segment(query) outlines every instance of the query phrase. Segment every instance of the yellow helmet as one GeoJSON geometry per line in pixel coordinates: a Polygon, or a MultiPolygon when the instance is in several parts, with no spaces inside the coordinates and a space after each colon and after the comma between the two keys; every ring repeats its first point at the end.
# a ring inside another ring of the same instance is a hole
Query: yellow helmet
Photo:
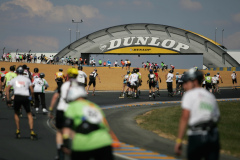
{"type": "Polygon", "coordinates": [[[71,78],[73,78],[77,76],[78,74],[78,70],[75,68],[69,68],[67,72],[68,76],[71,78]]]}

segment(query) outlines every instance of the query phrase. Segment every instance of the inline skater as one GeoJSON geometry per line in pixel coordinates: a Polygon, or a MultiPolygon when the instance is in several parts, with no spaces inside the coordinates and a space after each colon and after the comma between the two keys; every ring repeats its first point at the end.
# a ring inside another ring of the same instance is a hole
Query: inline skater
{"type": "Polygon", "coordinates": [[[180,92],[179,86],[180,88],[179,80],[181,79],[182,75],[179,75],[179,72],[177,72],[175,78],[176,76],[176,89],[175,94],[178,94],[179,90],[180,92]]]}
{"type": "Polygon", "coordinates": [[[205,77],[206,89],[212,93],[212,76],[211,78],[210,73],[207,73],[207,76],[205,77]]]}
{"type": "Polygon", "coordinates": [[[237,90],[236,86],[237,88],[237,75],[234,70],[233,73],[231,75],[233,85],[232,86],[233,88],[232,89],[236,88],[235,89],[237,90]]]}
{"type": "Polygon", "coordinates": [[[54,159],[59,160],[64,160],[65,155],[64,154],[62,149],[63,145],[63,139],[62,130],[64,126],[64,113],[66,110],[68,106],[68,105],[66,100],[68,91],[71,86],[73,81],[76,81],[76,77],[78,76],[78,70],[74,68],[69,68],[67,72],[67,74],[69,78],[69,80],[65,82],[60,86],[58,86],[56,91],[53,96],[51,102],[49,109],[49,117],[52,118],[53,118],[53,109],[55,105],[56,102],[58,101],[58,104],[56,110],[56,126],[57,130],[56,133],[56,137],[57,157],[54,159]],[[58,100],[59,99],[59,102],[58,100]]]}
{"type": "MultiPolygon", "coordinates": [[[[10,72],[6,73],[3,84],[5,89],[5,86],[7,88],[10,82],[13,78],[17,77],[17,75],[15,72],[14,74],[15,68],[14,66],[10,66],[10,72]]],[[[12,96],[13,94],[13,87],[11,87],[9,92],[10,92],[12,96]]],[[[6,95],[4,93],[3,100],[5,100],[6,95]]],[[[10,97],[11,100],[15,99],[14,98],[14,96],[10,97]]]]}
{"type": "Polygon", "coordinates": [[[202,88],[205,88],[206,86],[206,82],[205,78],[207,75],[208,74],[204,74],[202,85],[202,88]]]}
{"type": "Polygon", "coordinates": [[[80,65],[78,68],[78,73],[77,80],[82,86],[86,87],[87,85],[87,77],[86,73],[82,71],[83,69],[84,68],[80,65]]]}
{"type": "Polygon", "coordinates": [[[185,72],[181,75],[179,75],[178,80],[178,84],[177,89],[178,87],[178,92],[176,93],[180,92],[181,96],[183,96],[184,89],[183,88],[183,77],[185,73],[185,72]]]}
{"type": "Polygon", "coordinates": [[[174,79],[174,75],[172,74],[173,72],[171,69],[168,74],[165,75],[166,81],[167,82],[168,96],[174,97],[173,96],[173,88],[172,83],[174,79]]]}
{"type": "Polygon", "coordinates": [[[63,130],[63,134],[64,144],[62,148],[66,154],[71,154],[71,160],[77,160],[81,159],[86,160],[113,160],[113,151],[111,146],[112,142],[111,131],[107,121],[100,107],[92,102],[86,100],[87,95],[83,87],[78,86],[73,84],[69,91],[67,95],[67,101],[70,102],[69,105],[64,114],[65,118],[65,124],[63,130]],[[72,139],[73,144],[74,145],[70,146],[70,139],[72,139]]]}
{"type": "Polygon", "coordinates": [[[155,98],[155,89],[156,79],[156,75],[154,74],[152,69],[150,69],[149,72],[148,77],[148,81],[147,82],[149,85],[149,100],[153,95],[154,100],[155,98]]]}
{"type": "Polygon", "coordinates": [[[5,85],[3,84],[5,77],[6,73],[7,75],[7,70],[6,72],[4,67],[2,67],[1,70],[0,75],[1,79],[1,83],[0,81],[2,87],[0,88],[1,90],[1,95],[4,99],[5,97],[3,96],[3,92],[5,88],[5,85]]]}
{"type": "Polygon", "coordinates": [[[39,78],[40,73],[39,72],[38,74],[39,70],[38,68],[34,68],[34,73],[32,75],[32,82],[33,82],[35,78],[39,78]]]}
{"type": "Polygon", "coordinates": [[[155,68],[154,73],[156,77],[156,81],[155,88],[157,88],[157,95],[160,96],[159,88],[159,84],[158,80],[159,80],[161,84],[161,79],[157,72],[159,71],[156,69],[155,68]]]}
{"type": "Polygon", "coordinates": [[[128,70],[126,75],[122,75],[123,81],[123,87],[122,92],[119,98],[124,98],[125,92],[127,93],[128,93],[128,91],[129,87],[127,86],[128,80],[130,74],[130,70],[129,72],[128,70]],[[125,87],[127,87],[126,91],[125,91],[125,87]]]}
{"type": "Polygon", "coordinates": [[[175,67],[175,66],[171,64],[170,65],[170,66],[173,74],[175,67]]]}
{"type": "Polygon", "coordinates": [[[133,73],[130,75],[129,80],[131,88],[131,89],[134,93],[134,98],[137,98],[137,92],[139,81],[139,75],[137,73],[137,69],[133,69],[133,73]]]}
{"type": "Polygon", "coordinates": [[[217,91],[220,93],[219,85],[220,86],[219,80],[221,80],[221,83],[223,83],[222,78],[223,77],[221,77],[219,72],[218,71],[216,77],[217,75],[217,91]]]}
{"type": "Polygon", "coordinates": [[[63,73],[63,69],[60,68],[58,73],[57,71],[55,75],[55,80],[57,84],[58,87],[61,88],[61,86],[66,78],[65,74],[63,73]]]}
{"type": "Polygon", "coordinates": [[[102,60],[100,58],[98,62],[100,67],[101,65],[102,67],[102,60]]]}
{"type": "Polygon", "coordinates": [[[40,73],[39,76],[39,77],[34,78],[33,85],[34,89],[35,105],[35,109],[37,114],[39,110],[39,98],[40,96],[42,108],[42,111],[44,114],[49,112],[48,111],[46,108],[45,95],[45,89],[47,89],[49,87],[48,82],[44,79],[45,75],[44,73],[40,73]]]}
{"type": "Polygon", "coordinates": [[[17,77],[16,77],[10,81],[6,90],[7,100],[8,107],[9,106],[11,106],[11,102],[9,94],[11,87],[13,87],[14,91],[14,105],[13,105],[15,113],[14,116],[15,121],[17,130],[16,131],[16,137],[19,138],[20,138],[20,133],[19,118],[19,114],[21,106],[23,106],[27,114],[29,123],[30,131],[30,135],[31,139],[35,139],[37,138],[37,134],[33,131],[33,118],[31,113],[29,95],[30,97],[29,89],[31,92],[32,97],[34,97],[33,92],[33,87],[31,82],[30,79],[23,76],[24,72],[24,70],[22,66],[19,66],[16,71],[17,71],[17,77]]]}
{"type": "Polygon", "coordinates": [[[216,100],[215,96],[207,91],[201,87],[203,76],[202,72],[197,71],[193,68],[188,71],[184,76],[184,88],[186,92],[182,99],[181,108],[182,106],[182,114],[180,120],[177,138],[175,148],[174,150],[177,155],[181,155],[182,143],[182,139],[185,133],[186,128],[188,127],[187,136],[188,134],[187,159],[190,160],[198,160],[202,159],[209,160],[218,160],[220,151],[219,134],[217,126],[220,118],[220,112],[216,100]]]}
{"type": "Polygon", "coordinates": [[[136,68],[138,76],[139,76],[138,90],[138,95],[139,97],[141,93],[140,89],[140,86],[142,86],[142,76],[140,72],[140,69],[138,68],[136,68]]]}
{"type": "Polygon", "coordinates": [[[89,88],[93,83],[93,91],[92,95],[95,96],[95,92],[96,80],[96,76],[99,80],[99,83],[101,83],[100,77],[97,72],[97,69],[94,69],[94,71],[90,73],[89,78],[89,83],[87,89],[87,93],[88,95],[89,88]]]}
{"type": "Polygon", "coordinates": [[[121,59],[122,70],[124,68],[125,64],[125,62],[121,59]]]}
{"type": "Polygon", "coordinates": [[[114,66],[117,67],[118,65],[117,59],[114,63],[114,66]]]}
{"type": "Polygon", "coordinates": [[[108,59],[107,63],[110,70],[111,66],[111,61],[108,59]]]}
{"type": "Polygon", "coordinates": [[[215,74],[213,78],[212,76],[212,82],[213,92],[214,94],[217,90],[217,76],[215,74]]]}

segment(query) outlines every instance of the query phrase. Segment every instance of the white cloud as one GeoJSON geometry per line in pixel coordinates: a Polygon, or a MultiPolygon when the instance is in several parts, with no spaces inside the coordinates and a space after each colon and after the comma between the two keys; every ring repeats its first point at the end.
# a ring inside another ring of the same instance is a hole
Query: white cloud
{"type": "Polygon", "coordinates": [[[233,34],[224,39],[224,46],[226,46],[226,48],[231,49],[240,49],[240,42],[239,44],[240,40],[240,32],[237,32],[233,34]]]}
{"type": "Polygon", "coordinates": [[[22,51],[27,51],[31,49],[34,52],[58,51],[59,49],[59,43],[58,39],[54,38],[55,37],[39,36],[21,36],[19,37],[8,37],[3,43],[5,44],[6,48],[17,48],[22,51]]]}
{"type": "Polygon", "coordinates": [[[40,17],[45,19],[49,21],[59,22],[68,21],[72,19],[76,19],[95,18],[99,17],[99,9],[95,8],[90,5],[75,6],[75,5],[55,6],[49,1],[47,0],[13,0],[4,3],[0,6],[0,10],[4,11],[8,11],[12,12],[15,6],[16,7],[20,7],[28,12],[27,13],[23,13],[21,14],[17,13],[15,14],[19,16],[32,17],[40,17]]]}
{"type": "Polygon", "coordinates": [[[183,9],[192,10],[198,10],[202,9],[202,6],[200,2],[196,2],[191,0],[180,0],[180,4],[183,9]]]}
{"type": "Polygon", "coordinates": [[[233,20],[236,22],[240,23],[240,13],[233,15],[233,20]]]}

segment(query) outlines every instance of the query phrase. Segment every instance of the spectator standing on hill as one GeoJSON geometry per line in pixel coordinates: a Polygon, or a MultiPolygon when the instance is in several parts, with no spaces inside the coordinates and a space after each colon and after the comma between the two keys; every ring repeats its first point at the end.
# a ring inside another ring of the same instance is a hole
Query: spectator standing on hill
{"type": "Polygon", "coordinates": [[[16,57],[16,62],[19,62],[19,54],[17,52],[16,57]]]}
{"type": "Polygon", "coordinates": [[[110,70],[111,66],[111,61],[108,59],[107,63],[110,70]]]}
{"type": "Polygon", "coordinates": [[[165,76],[167,84],[168,96],[173,96],[173,87],[172,83],[174,79],[174,76],[172,70],[170,70],[168,74],[165,75],[167,76],[165,76]]]}
{"type": "Polygon", "coordinates": [[[125,62],[121,59],[122,70],[124,68],[125,64],[125,62]]]}
{"type": "Polygon", "coordinates": [[[102,67],[102,60],[100,58],[98,62],[100,67],[101,65],[102,67]]]}
{"type": "Polygon", "coordinates": [[[12,62],[12,56],[13,55],[9,54],[9,62],[12,62]]]}
{"type": "Polygon", "coordinates": [[[237,91],[237,75],[235,71],[233,71],[233,73],[231,75],[233,86],[232,85],[233,88],[231,89],[236,89],[237,91]]]}
{"type": "Polygon", "coordinates": [[[180,155],[182,151],[181,152],[182,146],[182,140],[184,136],[187,126],[188,128],[187,135],[188,135],[187,158],[189,160],[198,160],[202,159],[207,160],[218,160],[219,158],[220,149],[219,136],[219,132],[217,127],[220,117],[220,112],[216,100],[215,96],[211,93],[202,88],[201,89],[201,84],[203,77],[203,73],[192,68],[184,75],[183,80],[184,84],[183,85],[186,92],[183,96],[181,106],[182,110],[176,142],[174,150],[176,154],[180,155]]]}
{"type": "Polygon", "coordinates": [[[34,63],[38,62],[37,61],[37,55],[35,53],[34,58],[34,63]]]}
{"type": "Polygon", "coordinates": [[[6,53],[3,53],[2,58],[4,62],[6,58],[6,53]]]}

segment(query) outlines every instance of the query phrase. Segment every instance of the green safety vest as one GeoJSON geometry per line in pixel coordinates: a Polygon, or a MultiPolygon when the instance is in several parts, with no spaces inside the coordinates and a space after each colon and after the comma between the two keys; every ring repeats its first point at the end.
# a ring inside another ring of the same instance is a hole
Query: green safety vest
{"type": "Polygon", "coordinates": [[[211,83],[212,81],[212,77],[210,76],[206,76],[205,79],[206,83],[211,83]]]}
{"type": "MultiPolygon", "coordinates": [[[[14,78],[17,77],[17,74],[13,72],[9,72],[5,75],[6,83],[6,88],[8,86],[10,81],[14,78]]],[[[13,87],[10,88],[13,89],[13,87]]]]}

